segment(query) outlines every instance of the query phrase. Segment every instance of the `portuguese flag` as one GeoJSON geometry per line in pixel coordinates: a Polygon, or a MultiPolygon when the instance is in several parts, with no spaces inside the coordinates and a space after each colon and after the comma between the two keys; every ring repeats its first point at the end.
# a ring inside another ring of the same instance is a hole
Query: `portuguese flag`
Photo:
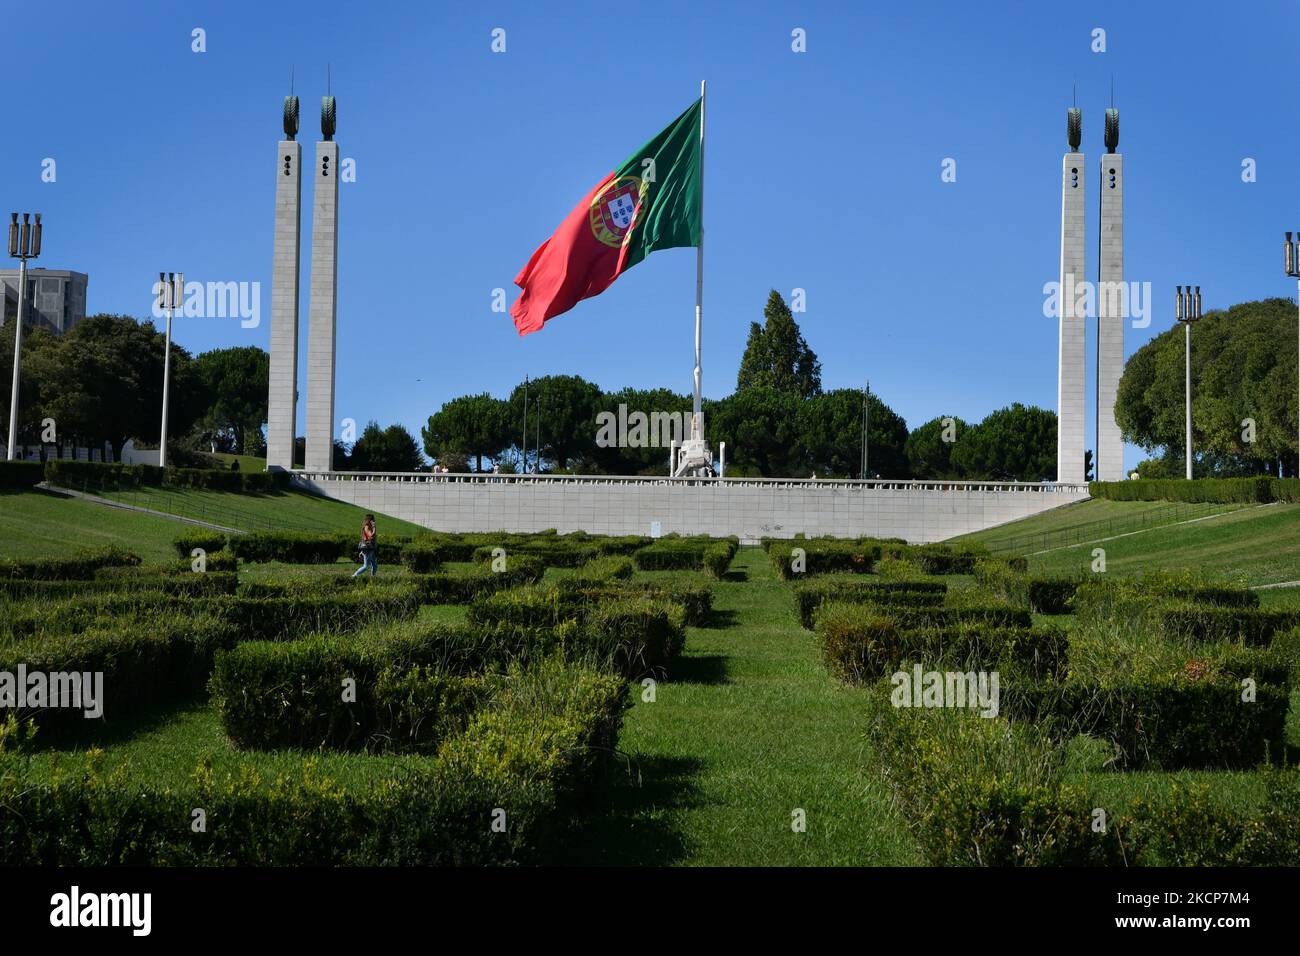
{"type": "Polygon", "coordinates": [[[549,239],[538,248],[514,281],[523,291],[510,310],[520,336],[537,331],[548,320],[573,308],[578,302],[603,292],[615,279],[655,250],[699,245],[701,216],[701,163],[700,130],[702,100],[698,101],[606,176],[578,204],[549,239]]]}

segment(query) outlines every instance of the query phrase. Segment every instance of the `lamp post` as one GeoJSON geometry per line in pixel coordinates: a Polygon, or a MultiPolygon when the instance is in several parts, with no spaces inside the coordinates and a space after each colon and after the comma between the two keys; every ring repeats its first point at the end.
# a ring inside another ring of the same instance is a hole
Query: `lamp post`
{"type": "Polygon", "coordinates": [[[1187,285],[1185,293],[1182,286],[1177,286],[1176,303],[1176,320],[1185,326],[1185,384],[1186,428],[1185,451],[1186,462],[1185,475],[1188,480],[1193,479],[1192,403],[1191,368],[1190,364],[1191,346],[1191,330],[1192,324],[1202,318],[1200,286],[1196,286],[1194,295],[1192,285],[1187,285]]]}
{"type": "Polygon", "coordinates": [[[528,397],[528,388],[529,380],[526,374],[524,385],[523,410],[523,423],[522,440],[521,463],[520,474],[527,474],[527,419],[528,397]]]}
{"type": "Polygon", "coordinates": [[[535,442],[535,453],[536,463],[534,471],[535,474],[540,474],[540,467],[541,463],[540,452],[540,429],[542,413],[542,396],[539,394],[536,399],[536,403],[537,407],[536,411],[535,442]]]}
{"type": "MultiPolygon", "coordinates": [[[[1285,268],[1287,276],[1298,279],[1298,289],[1300,289],[1300,249],[1296,249],[1300,244],[1300,233],[1297,233],[1297,239],[1293,241],[1291,232],[1286,232],[1285,253],[1285,268]]],[[[1296,475],[1300,477],[1300,414],[1298,414],[1297,429],[1297,468],[1296,475]]],[[[1300,382],[1298,382],[1297,400],[1300,404],[1300,382]]],[[[1298,355],[1300,355],[1300,332],[1298,332],[1298,355]]],[[[1298,295],[1298,308],[1300,308],[1300,295],[1298,295]]]]}
{"type": "Polygon", "coordinates": [[[870,394],[869,381],[866,381],[863,392],[863,438],[861,462],[861,477],[864,481],[868,478],[869,450],[869,400],[870,394]]]}
{"type": "Polygon", "coordinates": [[[31,214],[24,212],[21,227],[18,222],[18,213],[11,213],[8,244],[9,255],[20,260],[18,306],[16,322],[7,456],[8,460],[17,460],[17,440],[21,349],[23,325],[25,314],[27,260],[38,258],[41,250],[42,229],[40,213],[36,213],[34,225],[30,222],[31,214]]]}
{"type": "Polygon", "coordinates": [[[184,285],[182,273],[160,273],[159,277],[157,301],[158,308],[166,310],[167,318],[165,341],[164,374],[159,463],[159,467],[166,467],[166,458],[169,412],[170,363],[170,348],[173,311],[182,303],[184,285]]]}

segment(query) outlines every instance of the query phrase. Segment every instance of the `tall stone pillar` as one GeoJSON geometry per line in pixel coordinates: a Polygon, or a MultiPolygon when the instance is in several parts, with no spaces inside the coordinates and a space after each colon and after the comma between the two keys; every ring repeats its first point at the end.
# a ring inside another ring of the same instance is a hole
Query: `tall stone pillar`
{"type": "Polygon", "coordinates": [[[1057,481],[1077,483],[1084,481],[1085,423],[1085,313],[1075,305],[1084,301],[1083,284],[1086,280],[1084,247],[1085,227],[1085,187],[1084,154],[1078,151],[1081,135],[1081,113],[1076,107],[1068,111],[1067,129],[1071,151],[1064,154],[1062,173],[1059,346],[1058,367],[1058,436],[1057,481]]]}
{"type": "Polygon", "coordinates": [[[267,470],[287,470],[292,469],[296,420],[300,239],[301,147],[294,139],[297,131],[298,100],[290,95],[284,103],[284,127],[287,138],[277,146],[275,230],[273,257],[268,400],[267,453],[267,470]]]}
{"type": "Polygon", "coordinates": [[[315,184],[313,214],[309,316],[306,448],[305,464],[308,471],[331,471],[334,433],[337,265],[338,231],[337,225],[339,148],[333,140],[335,109],[333,97],[324,97],[322,108],[322,130],[325,140],[317,143],[314,173],[315,184]]]}
{"type": "Polygon", "coordinates": [[[1099,279],[1097,293],[1098,337],[1097,341],[1096,474],[1098,481],[1118,481],[1124,479],[1123,442],[1121,430],[1115,419],[1115,407],[1119,384],[1124,368],[1124,330],[1128,308],[1123,265],[1123,157],[1118,153],[1119,123],[1118,109],[1106,110],[1106,153],[1101,159],[1099,258],[1099,279]]]}

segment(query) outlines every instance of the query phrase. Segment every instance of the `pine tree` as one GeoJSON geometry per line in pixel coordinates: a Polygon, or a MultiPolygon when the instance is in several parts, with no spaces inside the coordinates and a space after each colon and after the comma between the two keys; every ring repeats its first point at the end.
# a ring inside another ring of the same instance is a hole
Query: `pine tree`
{"type": "Polygon", "coordinates": [[[805,399],[821,393],[820,363],[802,335],[788,306],[778,291],[772,290],[764,310],[765,324],[760,327],[758,323],[752,323],[746,348],[741,361],[737,382],[737,391],[755,387],[766,387],[805,399]]]}

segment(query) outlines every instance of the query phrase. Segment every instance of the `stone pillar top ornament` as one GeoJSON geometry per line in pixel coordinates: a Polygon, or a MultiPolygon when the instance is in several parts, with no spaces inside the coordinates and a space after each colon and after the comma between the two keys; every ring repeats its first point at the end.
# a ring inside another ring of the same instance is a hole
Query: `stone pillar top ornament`
{"type": "Polygon", "coordinates": [[[324,141],[332,141],[336,130],[336,102],[334,96],[322,96],[321,115],[321,130],[324,141]]]}
{"type": "Polygon", "coordinates": [[[283,109],[283,129],[287,140],[294,141],[298,132],[299,118],[299,102],[298,97],[291,95],[284,98],[283,109]]]}
{"type": "Polygon", "coordinates": [[[1110,107],[1105,112],[1105,144],[1108,153],[1116,153],[1119,142],[1119,112],[1117,108],[1110,107]]]}
{"type": "Polygon", "coordinates": [[[1075,106],[1067,110],[1067,137],[1069,146],[1071,152],[1078,152],[1081,141],[1081,110],[1075,106]]]}

